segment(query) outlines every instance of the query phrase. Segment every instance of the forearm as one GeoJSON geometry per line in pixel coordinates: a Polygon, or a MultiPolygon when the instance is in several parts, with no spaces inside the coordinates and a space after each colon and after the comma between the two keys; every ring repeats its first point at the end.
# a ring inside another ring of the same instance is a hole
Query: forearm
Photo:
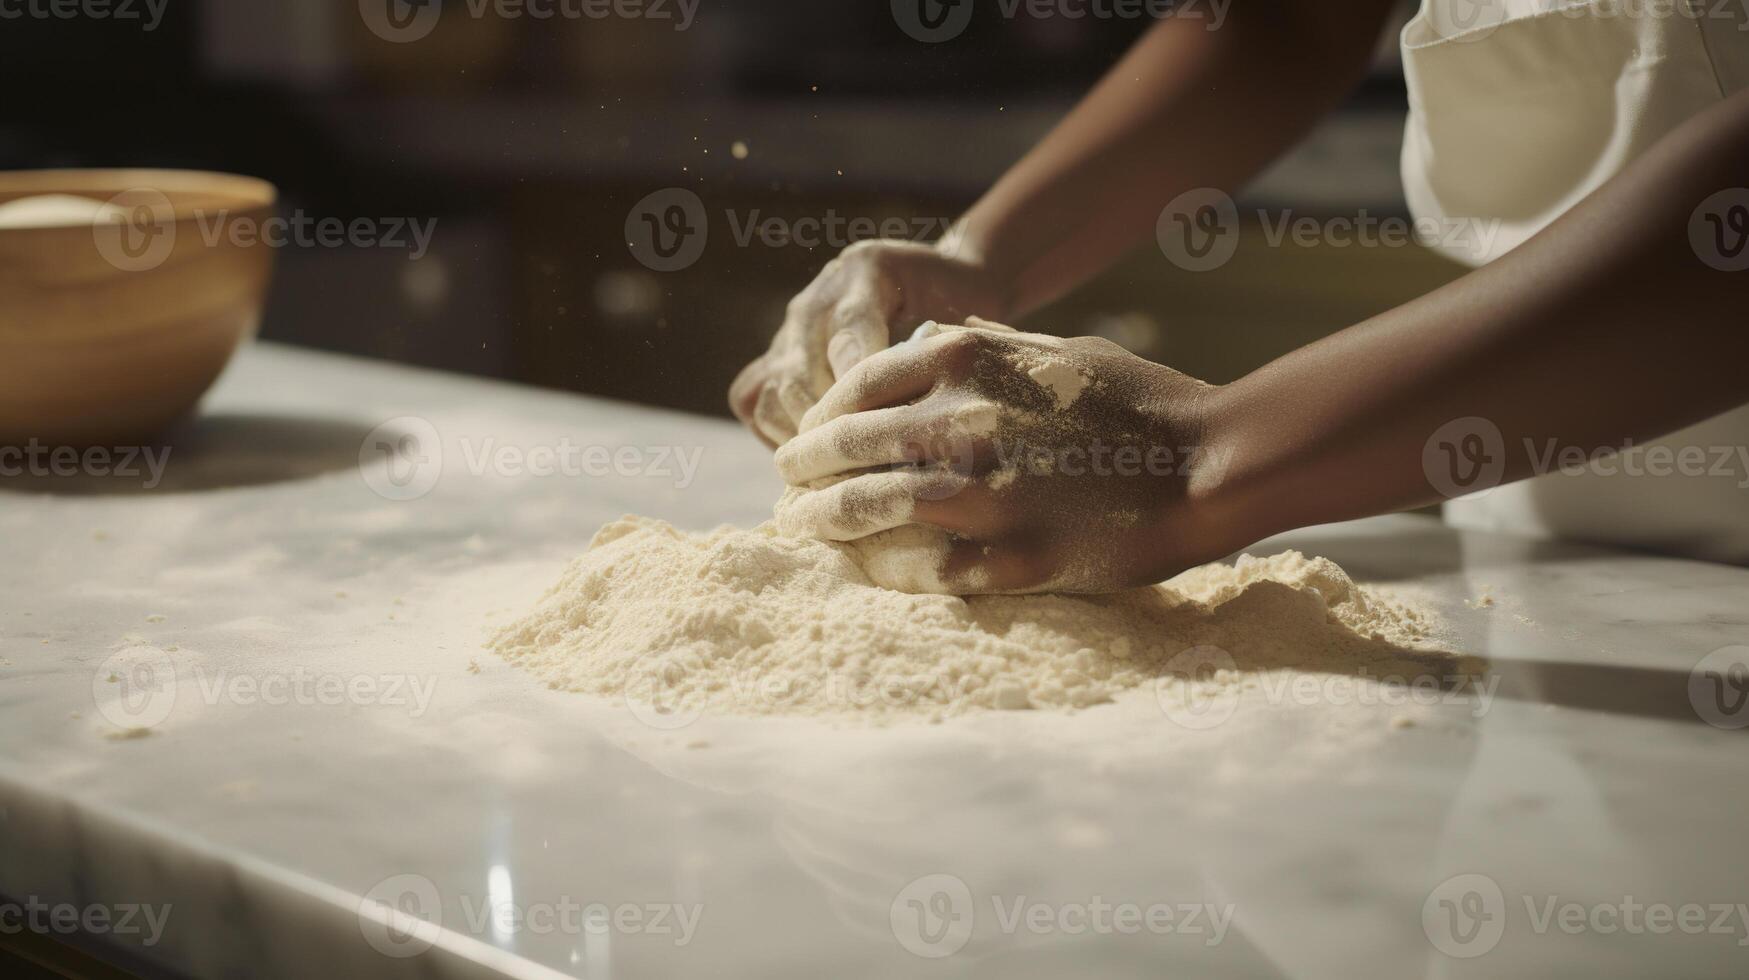
{"type": "Polygon", "coordinates": [[[1234,191],[1300,138],[1349,91],[1365,71],[1390,3],[1371,0],[1336,5],[1299,0],[1266,6],[1234,4],[1217,31],[1204,18],[1169,17],[1151,29],[1058,127],[999,181],[960,221],[951,240],[956,254],[985,267],[1005,289],[1008,308],[987,313],[992,316],[1020,315],[1062,294],[1098,272],[1152,230],[1161,208],[1183,191],[1208,185],[1234,191]]]}
{"type": "Polygon", "coordinates": [[[1296,526],[1353,518],[1432,502],[1441,496],[1423,467],[1423,452],[1433,434],[1451,420],[1479,416],[1498,428],[1506,482],[1533,474],[1548,445],[1592,451],[1662,434],[1749,401],[1748,272],[1721,272],[1702,261],[1689,239],[1690,219],[1701,202],[1720,189],[1749,186],[1749,98],[1740,96],[1691,121],[1538,235],[1507,255],[1440,290],[1284,357],[1214,395],[1209,413],[1209,440],[1233,453],[1223,472],[1206,474],[1195,493],[1246,541],[1296,526]]]}

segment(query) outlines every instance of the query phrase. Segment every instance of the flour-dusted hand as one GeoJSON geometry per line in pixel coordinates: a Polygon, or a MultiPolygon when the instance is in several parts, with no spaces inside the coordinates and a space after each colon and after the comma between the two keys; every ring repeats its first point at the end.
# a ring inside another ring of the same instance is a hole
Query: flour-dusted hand
{"type": "Polygon", "coordinates": [[[1198,561],[1218,557],[1212,526],[1197,520],[1192,503],[1197,487],[1218,484],[1224,458],[1201,440],[1207,385],[1094,338],[1060,339],[979,326],[946,328],[932,337],[875,355],[850,370],[802,420],[800,434],[777,452],[777,465],[793,490],[779,511],[779,527],[788,533],[862,543],[897,528],[914,542],[917,524],[939,529],[941,546],[934,578],[952,592],[1108,591],[1152,582],[1198,561]]]}
{"type": "Polygon", "coordinates": [[[855,243],[826,265],[811,284],[790,302],[785,319],[767,352],[743,370],[730,389],[730,404],[736,416],[774,447],[794,437],[801,417],[844,372],[927,320],[961,321],[972,315],[1000,316],[1006,304],[1003,293],[976,263],[953,256],[953,247],[883,240],[855,243]]]}

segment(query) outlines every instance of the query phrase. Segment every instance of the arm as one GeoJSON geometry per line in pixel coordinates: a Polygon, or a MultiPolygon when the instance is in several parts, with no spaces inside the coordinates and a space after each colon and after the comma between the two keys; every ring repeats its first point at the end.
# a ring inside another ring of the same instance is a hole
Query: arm
{"type": "Polygon", "coordinates": [[[1411,303],[1289,354],[1214,394],[1207,415],[1211,442],[1233,449],[1233,463],[1219,479],[1192,480],[1191,495],[1239,543],[1281,530],[1409,507],[1438,499],[1422,464],[1424,446],[1441,425],[1463,417],[1485,417],[1502,433],[1506,482],[1531,475],[1533,454],[1549,440],[1589,451],[1666,433],[1749,401],[1749,272],[1721,272],[1702,262],[1689,238],[1690,217],[1713,192],[1749,185],[1749,95],[1738,95],[1684,125],[1546,229],[1501,259],[1411,303]]]}
{"type": "Polygon", "coordinates": [[[750,364],[733,383],[729,401],[736,415],[773,447],[794,437],[800,417],[850,368],[928,318],[957,324],[972,316],[1003,318],[1031,310],[1094,275],[1151,230],[1162,207],[1183,191],[1205,185],[1236,188],[1299,138],[1348,91],[1365,70],[1390,4],[1387,0],[1355,0],[1339,4],[1287,0],[1266,6],[1234,5],[1216,30],[1203,18],[1170,17],[1153,27],[1075,110],[933,246],[869,240],[844,250],[792,302],[768,352],[750,364]]]}
{"type": "Polygon", "coordinates": [[[1478,415],[1499,428],[1506,481],[1531,474],[1533,453],[1547,439],[1589,450],[1670,431],[1749,400],[1748,272],[1720,272],[1703,261],[1689,240],[1691,216],[1715,191],[1749,186],[1749,93],[1694,119],[1549,227],[1508,255],[1436,292],[1281,358],[1229,386],[1209,387],[1101,341],[961,329],[883,352],[859,364],[803,419],[800,435],[778,453],[777,464],[792,486],[808,488],[782,517],[795,532],[848,541],[911,523],[940,528],[938,580],[954,592],[1104,591],[1153,582],[1286,529],[1394,510],[1438,499],[1422,460],[1431,436],[1449,421],[1478,415]],[[1064,374],[1081,382],[1058,400],[1038,380],[1064,374]]]}
{"type": "Polygon", "coordinates": [[[955,254],[988,270],[1008,299],[1003,309],[975,312],[996,317],[1019,316],[1065,293],[1101,271],[1131,246],[1150,234],[1163,207],[1182,192],[1207,185],[1234,191],[1298,141],[1353,88],[1366,71],[1391,3],[1371,0],[1335,4],[1299,0],[1266,5],[1235,4],[1216,30],[1202,17],[1169,17],[1152,28],[1069,115],[969,210],[945,241],[955,254]]]}

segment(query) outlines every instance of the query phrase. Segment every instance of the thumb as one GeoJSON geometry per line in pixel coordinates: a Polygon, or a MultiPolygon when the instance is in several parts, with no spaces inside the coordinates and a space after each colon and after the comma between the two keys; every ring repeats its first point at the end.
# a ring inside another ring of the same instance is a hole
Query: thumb
{"type": "Polygon", "coordinates": [[[1014,327],[1005,324],[975,316],[968,316],[963,326],[966,329],[979,329],[996,332],[1013,333],[1020,333],[1021,331],[1014,327]]]}

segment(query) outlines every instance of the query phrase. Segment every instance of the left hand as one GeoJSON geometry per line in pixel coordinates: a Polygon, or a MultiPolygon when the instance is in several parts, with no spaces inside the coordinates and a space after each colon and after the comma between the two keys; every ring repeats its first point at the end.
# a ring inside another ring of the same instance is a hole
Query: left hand
{"type": "Polygon", "coordinates": [[[1195,562],[1221,557],[1190,513],[1197,483],[1218,482],[1220,461],[1201,444],[1203,406],[1211,387],[1096,338],[1061,339],[983,324],[943,329],[938,335],[881,352],[848,371],[803,418],[799,434],[777,452],[776,465],[795,491],[777,519],[785,532],[850,542],[910,523],[943,530],[938,579],[953,593],[1104,592],[1155,582],[1195,562]]]}

